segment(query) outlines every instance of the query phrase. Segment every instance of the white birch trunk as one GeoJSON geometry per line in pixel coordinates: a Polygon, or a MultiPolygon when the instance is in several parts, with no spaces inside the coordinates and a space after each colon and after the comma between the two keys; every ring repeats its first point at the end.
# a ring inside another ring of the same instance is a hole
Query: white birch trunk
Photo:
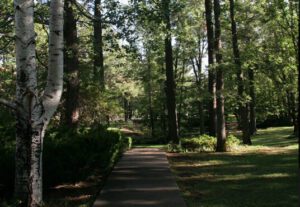
{"type": "Polygon", "coordinates": [[[63,13],[64,9],[63,4],[63,0],[52,0],[50,7],[50,15],[51,13],[49,29],[50,27],[49,46],[49,61],[48,69],[47,84],[43,95],[40,104],[41,116],[37,116],[37,121],[36,119],[32,126],[34,132],[32,138],[31,151],[31,164],[30,183],[32,191],[31,190],[30,207],[42,206],[42,159],[43,143],[44,133],[51,118],[56,110],[60,100],[62,94],[63,86],[63,13]]]}
{"type": "Polygon", "coordinates": [[[16,112],[17,123],[16,150],[16,172],[15,193],[16,197],[22,201],[26,205],[33,207],[42,206],[42,154],[44,133],[50,120],[57,108],[62,94],[63,80],[63,0],[52,0],[50,11],[51,15],[50,20],[49,59],[49,65],[47,83],[43,97],[38,97],[37,84],[35,54],[35,37],[33,17],[33,8],[34,4],[33,0],[14,0],[15,8],[16,46],[17,71],[16,102],[18,106],[16,112]]]}
{"type": "Polygon", "coordinates": [[[30,167],[30,161],[29,157],[30,153],[31,133],[30,121],[31,117],[32,105],[35,105],[37,92],[36,93],[37,82],[36,77],[35,42],[35,37],[33,17],[33,7],[34,3],[33,0],[14,0],[15,16],[15,24],[16,46],[16,69],[17,73],[16,90],[16,101],[18,104],[20,110],[17,110],[16,115],[17,122],[16,125],[16,157],[15,192],[15,196],[23,202],[26,203],[28,198],[28,186],[30,167]]]}

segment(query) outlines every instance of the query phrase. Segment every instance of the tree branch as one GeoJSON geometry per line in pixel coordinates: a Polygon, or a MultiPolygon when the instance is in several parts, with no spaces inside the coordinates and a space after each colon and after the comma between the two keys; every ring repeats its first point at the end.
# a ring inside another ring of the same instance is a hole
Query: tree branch
{"type": "Polygon", "coordinates": [[[11,109],[16,110],[17,110],[16,104],[12,102],[2,98],[0,98],[0,105],[3,105],[11,109]]]}

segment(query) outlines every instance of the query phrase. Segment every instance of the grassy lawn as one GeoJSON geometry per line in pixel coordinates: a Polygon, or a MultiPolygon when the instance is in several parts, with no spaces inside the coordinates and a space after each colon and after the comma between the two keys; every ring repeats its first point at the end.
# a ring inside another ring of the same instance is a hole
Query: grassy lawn
{"type": "Polygon", "coordinates": [[[257,135],[253,137],[253,146],[247,147],[241,147],[237,152],[223,153],[194,153],[168,154],[172,169],[177,178],[177,182],[182,191],[188,207],[272,207],[276,206],[281,207],[296,207],[299,205],[298,198],[298,187],[299,183],[298,170],[298,148],[297,139],[291,136],[292,132],[292,128],[288,127],[279,127],[260,130],[257,135]]]}

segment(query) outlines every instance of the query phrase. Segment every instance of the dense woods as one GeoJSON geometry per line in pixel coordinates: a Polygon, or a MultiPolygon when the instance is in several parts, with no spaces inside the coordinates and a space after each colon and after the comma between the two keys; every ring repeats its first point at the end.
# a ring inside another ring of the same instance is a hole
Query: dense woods
{"type": "Polygon", "coordinates": [[[130,135],[135,143],[139,143],[134,134],[123,134],[115,128],[124,128],[141,132],[144,138],[155,144],[168,144],[171,151],[190,146],[189,138],[203,135],[209,143],[211,138],[216,142],[213,151],[224,152],[231,150],[232,140],[241,139],[243,144],[250,145],[258,129],[279,126],[293,126],[294,140],[299,134],[299,0],[160,0],[156,1],[138,0],[121,1],[115,0],[50,0],[46,1],[20,0],[1,0],[0,5],[0,154],[1,171],[0,196],[9,203],[11,199],[20,206],[43,206],[43,173],[45,183],[44,190],[61,182],[78,181],[70,174],[60,173],[71,180],[58,179],[46,171],[50,166],[67,165],[68,160],[55,164],[55,160],[81,147],[91,152],[77,158],[79,167],[88,177],[88,169],[96,169],[96,163],[102,162],[102,170],[111,167],[121,153],[131,145],[130,135]],[[3,177],[13,173],[7,181],[3,177]]]}

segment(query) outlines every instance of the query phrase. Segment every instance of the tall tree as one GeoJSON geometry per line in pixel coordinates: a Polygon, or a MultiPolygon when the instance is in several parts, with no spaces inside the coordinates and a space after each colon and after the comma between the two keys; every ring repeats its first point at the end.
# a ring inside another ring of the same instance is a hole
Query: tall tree
{"type": "Polygon", "coordinates": [[[72,6],[75,4],[74,0],[65,0],[65,7],[64,5],[65,13],[64,35],[65,41],[65,51],[64,60],[66,76],[65,81],[66,81],[65,102],[65,124],[71,128],[75,128],[77,126],[79,118],[79,65],[78,48],[77,25],[76,27],[77,21],[75,17],[75,12],[72,6]]]}
{"type": "Polygon", "coordinates": [[[248,70],[249,84],[249,93],[251,100],[249,104],[250,112],[250,121],[249,125],[250,135],[254,135],[256,132],[257,131],[256,126],[256,100],[255,87],[255,83],[254,70],[253,68],[249,68],[248,70]]]}
{"type": "Polygon", "coordinates": [[[15,173],[15,196],[21,202],[23,206],[29,206],[33,207],[42,206],[42,160],[43,142],[45,131],[50,120],[57,108],[61,97],[63,84],[63,0],[51,0],[50,13],[51,14],[49,26],[50,30],[49,43],[49,60],[47,82],[43,95],[40,97],[37,89],[37,78],[35,44],[34,19],[34,0],[14,0],[15,16],[16,52],[16,70],[17,74],[16,89],[16,99],[13,103],[0,98],[0,103],[4,104],[14,110],[16,118],[16,153],[15,157],[16,161],[15,173]]]}
{"type": "Polygon", "coordinates": [[[153,98],[152,79],[152,73],[151,58],[151,54],[149,50],[147,50],[147,73],[148,97],[148,102],[149,108],[148,110],[150,122],[151,136],[153,139],[155,136],[155,130],[154,119],[153,102],[153,98]]]}
{"type": "Polygon", "coordinates": [[[94,73],[95,79],[99,81],[99,86],[102,91],[105,87],[104,68],[103,43],[102,26],[102,9],[101,0],[95,0],[94,3],[94,73]]]}
{"type": "Polygon", "coordinates": [[[214,36],[212,8],[212,1],[210,0],[205,0],[205,5],[206,23],[207,29],[208,49],[208,60],[209,64],[208,79],[208,88],[210,96],[209,103],[209,135],[214,136],[216,135],[216,83],[215,79],[214,58],[214,36]]]}
{"type": "Polygon", "coordinates": [[[178,133],[177,118],[176,107],[175,88],[175,84],[173,66],[173,59],[172,38],[171,31],[170,10],[170,0],[163,0],[163,4],[164,20],[166,27],[165,48],[165,58],[166,80],[166,97],[167,101],[168,119],[168,140],[177,143],[179,142],[178,133]]]}
{"type": "Polygon", "coordinates": [[[237,71],[238,93],[238,106],[239,114],[241,122],[242,133],[243,139],[243,143],[251,145],[251,141],[249,127],[249,112],[246,100],[245,91],[245,78],[243,70],[240,56],[240,52],[238,43],[237,28],[235,18],[235,4],[234,0],[230,0],[230,16],[231,22],[232,40],[232,44],[234,60],[235,66],[237,71]]]}
{"type": "Polygon", "coordinates": [[[221,152],[226,151],[226,138],[225,119],[224,98],[223,92],[224,88],[224,81],[222,63],[221,44],[221,34],[220,15],[221,11],[220,4],[220,0],[214,0],[214,7],[215,29],[215,44],[214,46],[217,65],[216,72],[216,83],[217,105],[217,146],[216,151],[221,152]]]}
{"type": "MultiPolygon", "coordinates": [[[[298,74],[298,98],[297,115],[297,119],[296,124],[297,122],[296,136],[298,136],[298,143],[300,143],[300,123],[299,125],[300,119],[300,12],[300,4],[298,1],[298,10],[297,14],[298,26],[298,37],[296,41],[297,42],[296,47],[296,55],[298,74]]],[[[300,149],[299,150],[300,152],[300,149]]]]}

